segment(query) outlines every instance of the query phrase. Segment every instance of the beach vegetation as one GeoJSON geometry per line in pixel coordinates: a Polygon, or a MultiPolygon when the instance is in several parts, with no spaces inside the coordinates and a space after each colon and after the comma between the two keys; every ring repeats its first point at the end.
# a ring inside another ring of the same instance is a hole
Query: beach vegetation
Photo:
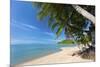
{"type": "MultiPolygon", "coordinates": [[[[82,45],[81,48],[82,51],[79,53],[83,58],[83,55],[87,56],[87,54],[93,55],[90,53],[94,53],[95,55],[95,6],[83,5],[66,4],[62,4],[48,3],[43,3],[39,2],[37,3],[32,3],[35,5],[39,8],[38,18],[41,20],[45,18],[46,17],[50,18],[49,19],[48,21],[48,25],[51,29],[51,30],[55,32],[57,36],[57,38],[62,34],[60,33],[64,32],[66,37],[66,40],[64,40],[61,42],[58,43],[64,43],[62,44],[69,43],[73,43],[73,41],[69,40],[67,40],[68,35],[69,36],[74,39],[74,40],[79,46],[82,45]],[[83,49],[84,48],[86,49],[83,49]]],[[[94,55],[93,56],[95,59],[94,55]]]]}
{"type": "Polygon", "coordinates": [[[63,40],[57,43],[60,44],[69,44],[67,45],[71,44],[74,44],[74,41],[72,40],[63,40]]]}

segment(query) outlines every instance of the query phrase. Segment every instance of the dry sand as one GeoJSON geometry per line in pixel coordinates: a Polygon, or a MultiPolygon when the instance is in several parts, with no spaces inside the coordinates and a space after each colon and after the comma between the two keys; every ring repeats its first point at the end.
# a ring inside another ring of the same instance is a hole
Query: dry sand
{"type": "Polygon", "coordinates": [[[72,63],[77,62],[75,63],[80,62],[90,62],[94,60],[88,60],[80,58],[81,57],[76,55],[74,56],[71,55],[80,49],[76,48],[78,47],[70,47],[64,48],[66,47],[60,49],[62,49],[62,50],[56,53],[51,54],[37,59],[36,60],[32,60],[18,65],[14,66],[15,67],[27,67],[28,65],[32,65],[45,64],[52,64],[65,63],[72,63]]]}

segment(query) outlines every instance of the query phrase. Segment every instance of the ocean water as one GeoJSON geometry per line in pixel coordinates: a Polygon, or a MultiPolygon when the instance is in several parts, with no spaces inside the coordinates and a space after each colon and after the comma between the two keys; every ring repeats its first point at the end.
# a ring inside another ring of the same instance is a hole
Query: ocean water
{"type": "MultiPolygon", "coordinates": [[[[61,46],[57,44],[13,44],[15,45],[12,44],[10,48],[11,48],[10,53],[11,57],[10,55],[10,61],[11,59],[10,63],[14,65],[14,64],[18,64],[28,61],[28,60],[40,58],[40,57],[45,56],[49,54],[50,54],[61,51],[62,50],[59,48],[63,47],[69,47],[67,46],[61,46]]],[[[71,46],[73,46],[72,44],[71,46]]]]}

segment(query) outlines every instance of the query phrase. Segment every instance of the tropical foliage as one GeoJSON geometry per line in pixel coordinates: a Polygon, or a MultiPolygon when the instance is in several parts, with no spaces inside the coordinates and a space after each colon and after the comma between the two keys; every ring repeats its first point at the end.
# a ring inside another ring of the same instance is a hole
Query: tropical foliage
{"type": "MultiPolygon", "coordinates": [[[[95,41],[95,37],[92,36],[96,35],[92,33],[95,33],[95,19],[94,21],[95,17],[95,6],[78,5],[76,5],[60,4],[50,3],[32,3],[39,8],[38,18],[41,20],[45,18],[46,17],[48,17],[49,18],[48,23],[48,24],[51,28],[53,32],[54,31],[56,34],[58,38],[62,32],[63,30],[65,33],[67,39],[67,36],[69,36],[73,38],[77,43],[82,44],[85,46],[88,45],[86,46],[90,47],[90,43],[94,42],[95,41]]],[[[63,40],[65,41],[61,42],[59,43],[69,43],[70,41],[63,40]]]]}
{"type": "Polygon", "coordinates": [[[60,42],[57,43],[60,44],[69,44],[67,45],[71,44],[74,44],[74,41],[72,40],[63,40],[60,42]]]}

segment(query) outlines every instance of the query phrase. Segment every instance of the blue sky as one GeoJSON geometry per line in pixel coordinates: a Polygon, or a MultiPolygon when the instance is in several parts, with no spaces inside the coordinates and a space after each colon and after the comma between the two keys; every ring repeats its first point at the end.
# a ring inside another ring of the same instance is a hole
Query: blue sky
{"type": "Polygon", "coordinates": [[[15,43],[55,43],[63,39],[64,39],[64,33],[62,33],[62,34],[57,40],[56,37],[55,33],[51,31],[50,27],[48,27],[48,23],[46,22],[48,22],[48,18],[46,18],[43,20],[42,21],[37,18],[37,13],[38,15],[39,9],[35,7],[34,8],[31,2],[23,2],[12,0],[11,3],[11,43],[17,44],[15,43]]]}

